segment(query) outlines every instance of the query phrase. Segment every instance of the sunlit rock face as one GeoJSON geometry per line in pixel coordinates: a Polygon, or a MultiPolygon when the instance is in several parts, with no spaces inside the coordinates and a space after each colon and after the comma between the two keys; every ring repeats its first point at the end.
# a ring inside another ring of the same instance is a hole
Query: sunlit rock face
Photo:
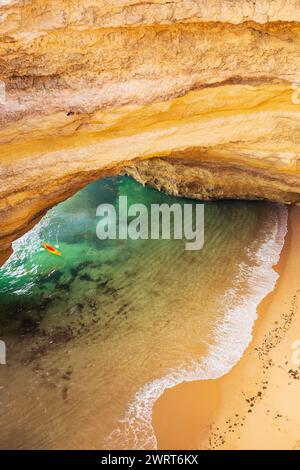
{"type": "Polygon", "coordinates": [[[69,196],[89,182],[104,175],[124,172],[167,192],[205,199],[221,198],[266,199],[288,203],[300,202],[299,150],[300,146],[300,92],[297,87],[300,82],[300,9],[298,0],[240,0],[186,0],[171,2],[162,0],[142,2],[126,0],[0,0],[0,79],[5,90],[0,95],[0,262],[9,256],[11,242],[35,224],[48,208],[69,196]]]}

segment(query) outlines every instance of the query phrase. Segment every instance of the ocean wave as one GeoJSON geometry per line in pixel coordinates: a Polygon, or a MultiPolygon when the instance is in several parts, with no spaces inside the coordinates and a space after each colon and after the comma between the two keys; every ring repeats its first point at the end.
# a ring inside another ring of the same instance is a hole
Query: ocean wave
{"type": "Polygon", "coordinates": [[[219,378],[229,372],[241,358],[252,339],[252,331],[257,315],[257,308],[260,302],[274,289],[279,276],[273,268],[279,261],[287,231],[288,211],[286,207],[277,205],[276,218],[272,224],[271,234],[268,230],[261,242],[256,241],[248,248],[247,252],[249,263],[240,263],[239,273],[234,282],[233,287],[226,291],[222,304],[227,306],[220,322],[216,325],[211,340],[208,345],[208,354],[199,361],[195,360],[186,365],[181,370],[172,370],[163,377],[146,384],[137,392],[123,419],[119,421],[117,428],[108,436],[104,444],[105,449],[157,449],[157,443],[152,423],[152,411],[154,403],[163,393],[166,389],[171,388],[184,382],[219,378]],[[247,296],[243,288],[243,297],[240,294],[242,282],[247,288],[247,296]]]}

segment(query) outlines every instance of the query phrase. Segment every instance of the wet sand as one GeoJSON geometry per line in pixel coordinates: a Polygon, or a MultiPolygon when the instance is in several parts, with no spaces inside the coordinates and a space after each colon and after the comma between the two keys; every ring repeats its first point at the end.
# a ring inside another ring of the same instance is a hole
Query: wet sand
{"type": "Polygon", "coordinates": [[[292,207],[290,211],[288,232],[280,261],[276,268],[280,276],[275,289],[260,305],[258,310],[259,316],[253,332],[253,340],[236,366],[226,375],[220,379],[185,383],[166,391],[156,403],[153,412],[153,422],[159,449],[279,449],[300,449],[300,409],[299,404],[300,382],[300,365],[295,364],[293,343],[300,338],[300,207],[292,207]]]}

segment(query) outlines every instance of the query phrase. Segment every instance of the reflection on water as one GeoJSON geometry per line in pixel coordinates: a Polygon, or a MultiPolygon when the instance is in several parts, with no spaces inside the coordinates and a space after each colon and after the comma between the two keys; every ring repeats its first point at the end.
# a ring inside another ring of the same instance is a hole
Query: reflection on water
{"type": "Polygon", "coordinates": [[[128,195],[128,203],[185,203],[184,199],[177,199],[141,186],[127,177],[106,179],[92,184],[65,202],[52,209],[36,228],[15,243],[13,256],[0,271],[0,337],[7,344],[7,366],[0,366],[0,448],[86,448],[155,446],[150,414],[152,402],[165,387],[181,381],[196,378],[200,364],[207,377],[222,373],[220,366],[231,367],[249,339],[254,311],[240,310],[241,301],[251,297],[255,304],[271,288],[275,278],[270,269],[280,250],[283,232],[279,230],[284,221],[281,210],[276,205],[245,202],[214,202],[205,204],[205,245],[201,251],[184,251],[185,240],[122,240],[100,241],[96,236],[96,207],[103,202],[117,204],[118,195],[128,195]],[[258,296],[253,298],[255,275],[265,266],[263,288],[257,288],[258,296]],[[41,247],[41,240],[59,248],[63,257],[53,256],[41,247]],[[207,360],[213,349],[219,358],[215,361],[207,360]],[[232,346],[226,350],[221,343],[226,337],[232,346]],[[232,322],[229,312],[239,312],[232,322]],[[236,324],[240,316],[241,322],[239,329],[236,324]],[[233,345],[232,338],[240,338],[233,345]]]}

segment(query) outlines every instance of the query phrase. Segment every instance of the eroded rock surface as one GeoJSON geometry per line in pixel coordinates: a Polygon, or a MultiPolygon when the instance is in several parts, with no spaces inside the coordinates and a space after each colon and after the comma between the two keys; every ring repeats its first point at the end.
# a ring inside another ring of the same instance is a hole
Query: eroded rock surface
{"type": "Polygon", "coordinates": [[[218,0],[144,1],[116,0],[105,1],[93,0],[1,0],[0,5],[0,79],[5,85],[5,92],[0,97],[0,262],[9,256],[11,242],[32,227],[50,207],[69,196],[92,180],[105,175],[127,172],[141,181],[172,193],[201,198],[225,197],[263,199],[291,203],[300,202],[300,93],[296,90],[300,79],[300,9],[298,0],[218,0]]]}

